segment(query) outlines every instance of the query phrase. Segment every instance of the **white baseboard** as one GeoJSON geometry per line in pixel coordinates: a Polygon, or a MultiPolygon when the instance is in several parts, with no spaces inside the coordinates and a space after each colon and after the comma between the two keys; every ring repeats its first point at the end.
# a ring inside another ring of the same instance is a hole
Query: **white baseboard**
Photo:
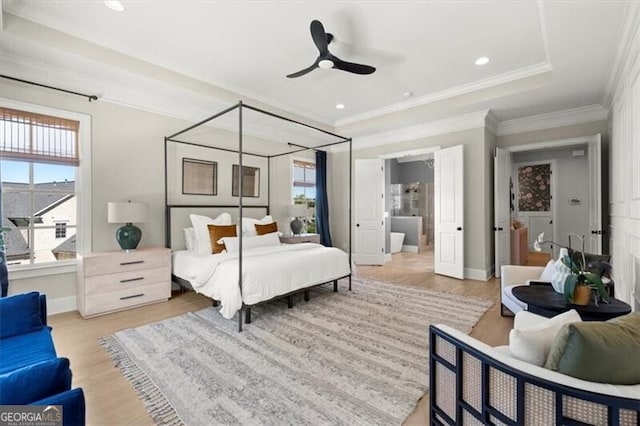
{"type": "Polygon", "coordinates": [[[493,275],[493,268],[486,270],[468,268],[464,268],[464,278],[469,279],[483,281],[488,281],[493,275]]]}
{"type": "Polygon", "coordinates": [[[392,259],[392,254],[390,253],[386,253],[384,258],[385,262],[386,263],[390,262],[392,259]]]}
{"type": "Polygon", "coordinates": [[[61,298],[51,299],[47,298],[47,314],[50,315],[67,312],[73,311],[77,310],[76,296],[70,296],[61,298]]]}
{"type": "Polygon", "coordinates": [[[419,253],[418,246],[412,245],[403,245],[401,251],[404,252],[419,253]]]}

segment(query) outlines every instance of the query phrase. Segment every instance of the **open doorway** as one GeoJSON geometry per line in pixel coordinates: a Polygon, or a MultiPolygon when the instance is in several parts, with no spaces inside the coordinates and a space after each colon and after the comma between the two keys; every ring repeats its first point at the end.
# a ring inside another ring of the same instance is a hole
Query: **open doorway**
{"type": "Polygon", "coordinates": [[[401,153],[391,154],[384,157],[385,175],[385,261],[397,267],[404,267],[408,268],[417,267],[426,272],[434,273],[434,244],[435,240],[434,227],[434,151],[430,149],[425,152],[401,153]]]}
{"type": "MultiPolygon", "coordinates": [[[[577,241],[584,241],[584,251],[596,254],[602,253],[603,233],[602,219],[601,162],[601,149],[600,134],[591,136],[500,148],[496,148],[495,187],[496,277],[502,264],[544,264],[545,258],[540,258],[538,253],[533,251],[533,241],[544,231],[544,241],[554,241],[563,246],[568,246],[573,242],[573,248],[583,249],[575,245],[577,241]],[[525,243],[521,245],[512,237],[518,233],[513,223],[521,223],[526,233],[519,232],[525,243]],[[548,171],[542,170],[544,164],[550,164],[548,171]],[[526,256],[517,256],[523,249],[526,256]],[[504,217],[510,225],[505,227],[504,217]],[[522,190],[523,183],[527,188],[522,190]]],[[[559,246],[555,246],[550,254],[557,258],[559,246]]]]}

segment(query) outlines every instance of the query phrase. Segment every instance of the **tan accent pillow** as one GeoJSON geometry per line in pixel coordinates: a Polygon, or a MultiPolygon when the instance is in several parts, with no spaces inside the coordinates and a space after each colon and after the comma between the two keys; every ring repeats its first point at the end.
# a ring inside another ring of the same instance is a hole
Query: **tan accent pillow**
{"type": "Polygon", "coordinates": [[[257,235],[263,235],[275,232],[278,232],[277,222],[271,222],[273,223],[265,224],[260,224],[256,223],[255,226],[256,231],[257,235]]]}
{"type": "Polygon", "coordinates": [[[604,322],[596,321],[566,324],[559,332],[548,356],[544,367],[574,377],[593,382],[624,385],[640,384],[640,311],[604,322]]]}
{"type": "Polygon", "coordinates": [[[225,248],[224,244],[219,244],[218,242],[221,238],[226,237],[234,237],[237,235],[236,230],[236,225],[207,225],[209,233],[212,250],[212,254],[221,253],[225,248]]]}

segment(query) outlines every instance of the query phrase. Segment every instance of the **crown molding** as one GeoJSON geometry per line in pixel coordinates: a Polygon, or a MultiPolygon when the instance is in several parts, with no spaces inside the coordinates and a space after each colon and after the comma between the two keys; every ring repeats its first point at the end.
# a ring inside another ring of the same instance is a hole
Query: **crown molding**
{"type": "Polygon", "coordinates": [[[590,105],[586,106],[532,116],[504,121],[497,126],[497,135],[502,136],[529,132],[584,123],[608,119],[608,110],[599,105],[590,105]]]}
{"type": "MultiPolygon", "coordinates": [[[[379,146],[394,144],[399,142],[412,140],[476,128],[483,128],[485,125],[485,119],[489,110],[483,110],[475,112],[434,121],[406,127],[392,129],[388,131],[353,138],[353,150],[357,150],[379,146]]],[[[340,145],[336,145],[330,152],[341,152],[349,149],[340,145]]]]}
{"type": "Polygon", "coordinates": [[[495,76],[430,94],[407,101],[394,104],[338,120],[334,123],[336,128],[366,120],[376,118],[388,114],[399,112],[412,108],[443,100],[457,96],[467,94],[472,92],[497,86],[511,82],[545,73],[553,70],[552,66],[547,62],[544,62],[530,66],[522,68],[495,76]]]}
{"type": "Polygon", "coordinates": [[[489,110],[486,115],[485,120],[485,127],[489,130],[495,135],[497,135],[498,127],[500,123],[500,121],[492,110],[489,110]]]}
{"type": "Polygon", "coordinates": [[[625,18],[619,34],[616,52],[614,58],[613,64],[607,76],[606,83],[605,92],[602,103],[607,109],[611,109],[611,106],[619,91],[621,86],[621,80],[625,70],[633,63],[632,58],[637,58],[640,53],[640,2],[633,1],[626,3],[625,12],[625,18]]]}

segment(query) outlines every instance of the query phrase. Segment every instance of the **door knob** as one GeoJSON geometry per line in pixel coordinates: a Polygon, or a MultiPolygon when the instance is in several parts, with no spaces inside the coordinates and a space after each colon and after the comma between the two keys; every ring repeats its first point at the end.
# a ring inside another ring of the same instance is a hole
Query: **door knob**
{"type": "Polygon", "coordinates": [[[591,230],[591,234],[595,234],[593,235],[597,234],[597,231],[596,230],[591,230]]]}
{"type": "Polygon", "coordinates": [[[457,227],[457,229],[456,227],[457,231],[462,231],[462,227],[457,227]]]}
{"type": "Polygon", "coordinates": [[[360,227],[360,224],[356,224],[356,227],[360,227]]]}

